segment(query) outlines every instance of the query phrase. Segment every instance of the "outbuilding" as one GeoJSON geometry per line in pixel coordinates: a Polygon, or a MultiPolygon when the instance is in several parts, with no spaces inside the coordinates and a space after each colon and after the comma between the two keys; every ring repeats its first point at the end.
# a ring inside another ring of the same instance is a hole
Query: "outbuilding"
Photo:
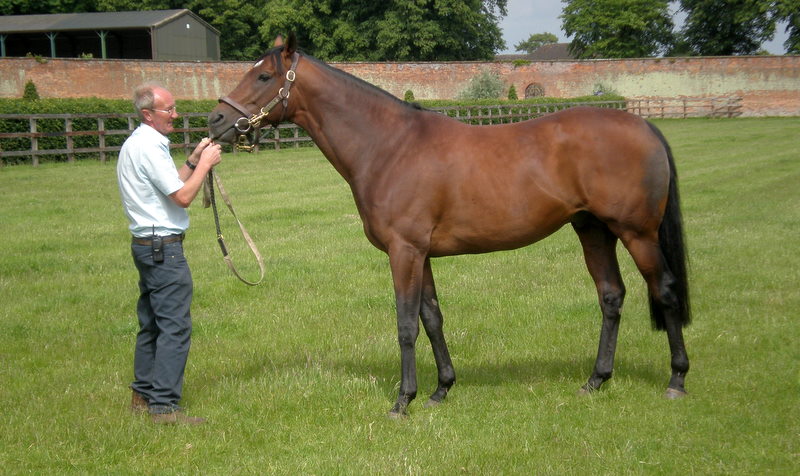
{"type": "Polygon", "coordinates": [[[143,59],[169,61],[220,61],[219,31],[188,9],[170,10],[22,15],[0,16],[0,57],[22,57],[31,55],[39,57],[143,59]]]}

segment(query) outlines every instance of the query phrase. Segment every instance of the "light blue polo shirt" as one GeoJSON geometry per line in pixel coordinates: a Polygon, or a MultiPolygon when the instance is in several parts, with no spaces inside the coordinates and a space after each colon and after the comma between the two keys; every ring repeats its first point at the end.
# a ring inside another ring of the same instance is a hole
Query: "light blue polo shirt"
{"type": "Polygon", "coordinates": [[[142,123],[124,143],[120,151],[117,166],[117,176],[124,211],[130,222],[129,228],[132,234],[137,237],[152,236],[154,228],[156,234],[161,236],[184,233],[190,224],[187,211],[175,203],[169,195],[184,187],[169,151],[169,139],[148,125],[142,123]]]}

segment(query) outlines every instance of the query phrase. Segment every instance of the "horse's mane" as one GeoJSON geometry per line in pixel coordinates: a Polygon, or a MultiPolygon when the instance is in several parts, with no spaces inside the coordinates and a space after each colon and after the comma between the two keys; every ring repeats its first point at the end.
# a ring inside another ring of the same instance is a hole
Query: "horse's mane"
{"type": "MultiPolygon", "coordinates": [[[[416,110],[427,110],[418,103],[410,103],[400,99],[388,92],[366,81],[340,69],[334,67],[304,52],[298,51],[305,58],[324,68],[332,74],[348,82],[352,83],[357,87],[383,96],[389,99],[393,102],[399,105],[416,110]]],[[[279,46],[267,51],[259,60],[263,60],[272,55],[282,52],[285,46],[279,46]]]]}

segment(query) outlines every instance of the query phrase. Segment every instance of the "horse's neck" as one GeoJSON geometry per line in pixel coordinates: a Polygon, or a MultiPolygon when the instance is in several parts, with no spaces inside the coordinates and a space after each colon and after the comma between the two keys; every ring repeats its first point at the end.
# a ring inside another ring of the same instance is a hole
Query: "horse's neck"
{"type": "Polygon", "coordinates": [[[409,108],[387,96],[379,90],[358,83],[343,74],[338,74],[321,65],[312,63],[315,69],[313,75],[314,81],[306,82],[303,92],[303,107],[295,114],[294,122],[306,130],[326,157],[352,187],[357,187],[356,183],[366,170],[381,165],[375,162],[387,159],[401,137],[398,133],[409,113],[409,108]]]}

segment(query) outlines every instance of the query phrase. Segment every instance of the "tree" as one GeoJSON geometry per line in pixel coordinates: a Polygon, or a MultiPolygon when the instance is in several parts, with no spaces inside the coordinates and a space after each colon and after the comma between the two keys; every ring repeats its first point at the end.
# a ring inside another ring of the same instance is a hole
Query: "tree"
{"type": "Polygon", "coordinates": [[[277,35],[296,31],[303,50],[326,61],[449,60],[490,60],[496,52],[506,48],[498,22],[506,13],[507,0],[394,0],[388,3],[369,0],[186,0],[0,0],[0,14],[21,14],[114,11],[131,11],[188,8],[220,31],[221,59],[247,60],[256,58],[268,49],[277,35]]]}
{"type": "Polygon", "coordinates": [[[194,0],[189,8],[210,24],[220,31],[220,46],[221,60],[253,60],[261,56],[265,51],[271,47],[274,37],[270,39],[263,38],[259,32],[259,28],[266,16],[268,9],[263,6],[256,6],[256,2],[246,2],[235,0],[194,0]]]}
{"type": "Polygon", "coordinates": [[[769,0],[680,0],[681,9],[688,14],[682,32],[682,38],[691,54],[710,56],[716,55],[755,54],[760,48],[762,43],[773,38],[775,32],[776,14],[776,2],[769,0]]]}
{"type": "Polygon", "coordinates": [[[796,0],[778,0],[776,7],[776,19],[779,21],[787,21],[786,31],[789,35],[783,46],[785,47],[787,54],[800,54],[800,7],[797,6],[796,0]]]}
{"type": "Polygon", "coordinates": [[[506,15],[506,0],[397,0],[390,2],[377,2],[370,0],[275,0],[270,3],[269,12],[259,29],[262,38],[267,39],[293,30],[297,33],[301,48],[320,59],[328,61],[355,61],[473,60],[490,59],[505,46],[498,23],[500,18],[506,15]]]}
{"type": "Polygon", "coordinates": [[[547,33],[533,34],[526,40],[520,42],[514,46],[515,51],[531,54],[540,47],[547,44],[557,43],[558,39],[556,35],[546,32],[547,33]]]}
{"type": "Polygon", "coordinates": [[[562,11],[563,29],[568,36],[575,36],[570,46],[570,52],[578,58],[620,58],[653,56],[668,49],[673,42],[673,24],[668,7],[669,0],[565,0],[566,4],[562,11]]]}

